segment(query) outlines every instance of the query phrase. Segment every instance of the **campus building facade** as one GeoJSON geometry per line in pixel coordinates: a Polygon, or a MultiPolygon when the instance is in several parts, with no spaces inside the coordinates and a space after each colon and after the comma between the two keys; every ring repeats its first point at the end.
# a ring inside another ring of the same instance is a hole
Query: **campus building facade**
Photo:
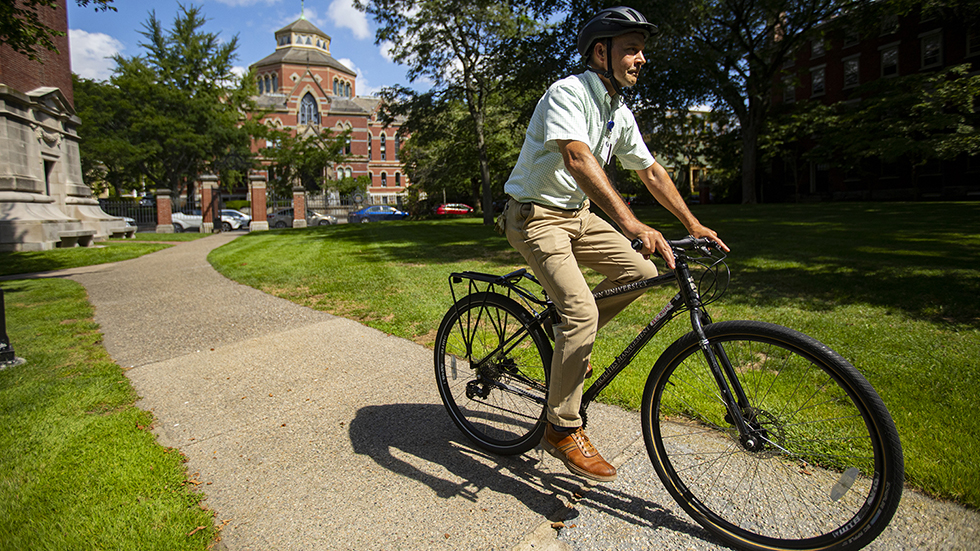
{"type": "MultiPolygon", "coordinates": [[[[838,25],[824,37],[813,40],[788,62],[773,88],[775,110],[786,110],[803,101],[817,101],[827,104],[861,101],[854,93],[856,88],[871,81],[939,71],[946,67],[971,64],[971,76],[980,73],[980,24],[915,10],[905,15],[886,17],[881,23],[879,32],[864,36],[844,25],[838,25]]],[[[980,156],[965,156],[947,161],[934,160],[914,169],[905,161],[893,163],[873,162],[859,171],[844,171],[829,165],[810,163],[792,170],[787,159],[777,159],[772,166],[771,177],[767,185],[770,196],[776,200],[797,194],[814,199],[903,200],[953,199],[980,199],[980,156]]]]}
{"type": "MultiPolygon", "coordinates": [[[[266,123],[301,134],[329,129],[337,133],[350,129],[350,139],[345,152],[349,155],[343,163],[327,168],[328,176],[335,179],[368,175],[371,180],[368,202],[378,204],[394,204],[404,195],[410,183],[399,160],[400,139],[397,122],[387,127],[378,118],[381,99],[374,97],[358,96],[356,92],[356,73],[335,59],[330,52],[331,38],[306,19],[301,18],[275,32],[276,49],[273,53],[249,66],[255,71],[259,93],[257,104],[265,112],[263,119],[266,123]]],[[[252,148],[261,155],[262,149],[276,145],[258,139],[252,148]]]]}
{"type": "MultiPolygon", "coordinates": [[[[37,60],[15,51],[8,44],[0,44],[0,251],[36,251],[62,247],[86,246],[116,234],[127,234],[125,222],[102,211],[82,177],[77,129],[81,122],[74,109],[65,0],[58,0],[56,9],[36,8],[42,25],[66,34],[52,37],[57,52],[38,47],[37,60]]],[[[18,0],[19,7],[28,9],[18,0]]]]}

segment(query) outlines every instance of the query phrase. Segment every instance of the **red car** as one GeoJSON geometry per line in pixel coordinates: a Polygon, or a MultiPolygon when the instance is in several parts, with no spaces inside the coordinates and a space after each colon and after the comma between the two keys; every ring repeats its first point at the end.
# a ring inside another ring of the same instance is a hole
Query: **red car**
{"type": "Polygon", "coordinates": [[[474,209],[468,205],[453,203],[446,203],[438,206],[434,212],[438,215],[463,215],[472,213],[474,209]]]}

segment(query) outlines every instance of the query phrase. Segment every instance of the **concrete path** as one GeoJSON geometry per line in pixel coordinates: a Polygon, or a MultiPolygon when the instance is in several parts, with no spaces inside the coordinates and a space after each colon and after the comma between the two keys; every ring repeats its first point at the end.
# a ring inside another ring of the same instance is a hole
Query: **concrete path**
{"type": "MultiPolygon", "coordinates": [[[[230,281],[215,272],[205,260],[209,251],[235,238],[236,234],[219,234],[128,261],[60,273],[86,286],[110,355],[123,367],[141,397],[137,405],[157,415],[155,430],[162,445],[177,447],[188,457],[187,467],[223,528],[221,545],[228,550],[381,549],[722,549],[712,537],[688,518],[664,491],[646,456],[636,414],[598,404],[590,409],[590,434],[599,449],[621,467],[618,481],[588,489],[551,457],[538,451],[514,458],[493,457],[472,449],[450,421],[435,389],[430,350],[350,321],[290,303],[230,281]],[[559,532],[551,524],[560,519],[567,526],[559,532]]],[[[980,549],[980,514],[907,492],[897,518],[870,549],[980,549]]]]}

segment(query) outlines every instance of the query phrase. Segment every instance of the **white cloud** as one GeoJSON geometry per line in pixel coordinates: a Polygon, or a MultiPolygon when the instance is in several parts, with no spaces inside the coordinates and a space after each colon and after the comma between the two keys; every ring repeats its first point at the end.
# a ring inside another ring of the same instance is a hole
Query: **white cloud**
{"type": "Polygon", "coordinates": [[[394,55],[393,53],[394,43],[387,41],[383,41],[380,46],[380,53],[383,58],[390,62],[394,62],[394,55]]]}
{"type": "Polygon", "coordinates": [[[125,49],[122,43],[111,36],[101,33],[91,33],[77,29],[69,29],[69,36],[72,71],[82,77],[95,80],[105,80],[109,78],[115,65],[111,58],[125,49]]]}
{"type": "Polygon", "coordinates": [[[357,95],[360,96],[375,96],[381,91],[381,87],[374,87],[370,85],[362,70],[355,65],[348,57],[336,60],[353,70],[356,74],[355,86],[357,95]]]}
{"type": "Polygon", "coordinates": [[[333,21],[334,25],[338,27],[344,27],[350,29],[357,39],[365,39],[370,38],[371,34],[369,28],[366,14],[354,8],[352,0],[333,0],[328,9],[328,14],[333,21]]]}

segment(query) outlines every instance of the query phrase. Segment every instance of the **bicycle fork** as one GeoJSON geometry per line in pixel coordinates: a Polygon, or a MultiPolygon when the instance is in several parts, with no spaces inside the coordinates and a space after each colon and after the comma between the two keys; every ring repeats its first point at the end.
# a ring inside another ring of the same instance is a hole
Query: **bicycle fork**
{"type": "Polygon", "coordinates": [[[697,287],[686,264],[678,262],[677,270],[684,283],[680,284],[681,292],[690,308],[691,323],[693,330],[698,337],[699,347],[703,354],[718,388],[728,413],[725,419],[738,429],[740,442],[744,448],[750,451],[760,451],[766,440],[765,432],[752,427],[746,417],[750,407],[748,398],[727,355],[721,345],[712,345],[704,332],[704,325],[711,323],[710,317],[703,311],[697,287]]]}

